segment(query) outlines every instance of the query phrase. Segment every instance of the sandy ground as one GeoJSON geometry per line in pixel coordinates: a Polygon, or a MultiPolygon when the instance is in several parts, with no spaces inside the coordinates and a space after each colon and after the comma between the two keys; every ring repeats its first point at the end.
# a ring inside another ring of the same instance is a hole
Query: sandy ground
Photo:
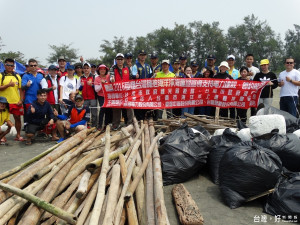
{"type": "MultiPolygon", "coordinates": [[[[282,222],[279,223],[275,221],[273,216],[267,215],[262,212],[262,203],[258,200],[248,203],[242,207],[233,210],[226,206],[222,200],[218,186],[212,183],[209,177],[204,170],[202,173],[190,180],[184,183],[187,189],[190,191],[191,195],[196,202],[203,215],[206,225],[229,225],[264,224],[287,224],[282,222]],[[259,221],[266,216],[266,222],[255,222],[254,217],[259,218],[259,221]]],[[[0,173],[11,169],[44,151],[56,143],[43,138],[38,138],[37,141],[30,146],[25,146],[25,143],[15,142],[12,137],[8,137],[9,146],[0,146],[0,173]]],[[[177,218],[178,218],[172,199],[171,192],[173,185],[169,185],[164,187],[165,200],[169,218],[171,225],[180,224],[177,218]]],[[[279,107],[279,89],[275,93],[273,106],[279,107]]]]}

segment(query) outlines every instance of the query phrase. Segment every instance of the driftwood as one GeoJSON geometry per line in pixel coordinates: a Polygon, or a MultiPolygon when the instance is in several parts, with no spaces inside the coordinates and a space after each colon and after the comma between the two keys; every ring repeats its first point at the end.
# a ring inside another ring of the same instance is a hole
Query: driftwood
{"type": "MultiPolygon", "coordinates": [[[[135,194],[136,201],[137,207],[136,206],[137,210],[138,220],[140,225],[146,225],[146,221],[145,208],[145,190],[143,178],[142,177],[136,189],[135,194]]],[[[135,178],[136,177],[139,170],[139,167],[135,167],[133,171],[133,178],[135,178]]]]}
{"type": "Polygon", "coordinates": [[[192,198],[190,194],[183,184],[177,184],[172,190],[172,194],[179,217],[181,224],[186,225],[203,225],[204,221],[199,209],[197,205],[193,199],[192,198]]]}

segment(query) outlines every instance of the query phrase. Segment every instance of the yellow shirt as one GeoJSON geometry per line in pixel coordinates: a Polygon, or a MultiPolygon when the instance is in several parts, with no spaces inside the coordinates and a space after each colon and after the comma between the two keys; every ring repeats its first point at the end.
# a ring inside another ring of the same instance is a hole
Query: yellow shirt
{"type": "Polygon", "coordinates": [[[169,71],[166,75],[163,71],[160,71],[159,73],[158,71],[155,77],[156,78],[176,78],[176,75],[173,73],[169,71]]]}
{"type": "Polygon", "coordinates": [[[9,118],[10,116],[8,109],[3,110],[5,111],[0,111],[0,126],[1,126],[6,122],[11,119],[9,118]]]}
{"type": "Polygon", "coordinates": [[[6,97],[7,100],[9,104],[17,104],[20,100],[20,94],[18,89],[21,88],[21,78],[17,73],[17,79],[14,75],[10,74],[6,74],[4,79],[2,83],[2,78],[3,74],[0,73],[0,84],[1,86],[9,84],[10,82],[11,81],[15,83],[15,86],[13,87],[9,87],[1,91],[0,92],[0,96],[6,97]]]}

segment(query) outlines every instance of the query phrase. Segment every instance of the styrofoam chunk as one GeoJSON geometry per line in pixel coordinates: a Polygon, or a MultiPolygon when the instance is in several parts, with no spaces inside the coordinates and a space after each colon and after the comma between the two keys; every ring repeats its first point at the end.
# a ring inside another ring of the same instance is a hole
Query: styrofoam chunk
{"type": "Polygon", "coordinates": [[[242,141],[250,141],[252,140],[251,131],[250,133],[250,128],[246,128],[242,129],[237,132],[237,136],[240,138],[241,138],[242,141]]]}
{"type": "Polygon", "coordinates": [[[256,137],[271,133],[274,129],[278,129],[279,130],[279,134],[285,135],[286,133],[286,125],[284,117],[281,115],[274,114],[270,115],[265,115],[253,116],[249,118],[249,126],[252,137],[256,137]]]}

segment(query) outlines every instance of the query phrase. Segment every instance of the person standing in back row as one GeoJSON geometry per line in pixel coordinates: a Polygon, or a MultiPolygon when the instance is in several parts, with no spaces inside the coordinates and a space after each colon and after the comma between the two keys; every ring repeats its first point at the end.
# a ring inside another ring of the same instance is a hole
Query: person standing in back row
{"type": "Polygon", "coordinates": [[[291,57],[285,59],[285,66],[286,70],[281,72],[279,75],[279,86],[281,87],[280,94],[280,110],[282,110],[288,112],[292,115],[296,117],[300,114],[297,112],[298,92],[298,86],[300,86],[300,72],[295,69],[294,68],[294,59],[291,57]]]}
{"type": "Polygon", "coordinates": [[[266,81],[268,82],[267,86],[264,87],[262,91],[260,96],[259,103],[263,103],[270,106],[272,105],[273,95],[273,89],[277,88],[278,87],[278,83],[276,75],[273,72],[269,71],[269,61],[268,59],[264,59],[260,61],[261,71],[262,72],[257,73],[255,76],[253,81],[262,81],[260,82],[266,81]]]}

